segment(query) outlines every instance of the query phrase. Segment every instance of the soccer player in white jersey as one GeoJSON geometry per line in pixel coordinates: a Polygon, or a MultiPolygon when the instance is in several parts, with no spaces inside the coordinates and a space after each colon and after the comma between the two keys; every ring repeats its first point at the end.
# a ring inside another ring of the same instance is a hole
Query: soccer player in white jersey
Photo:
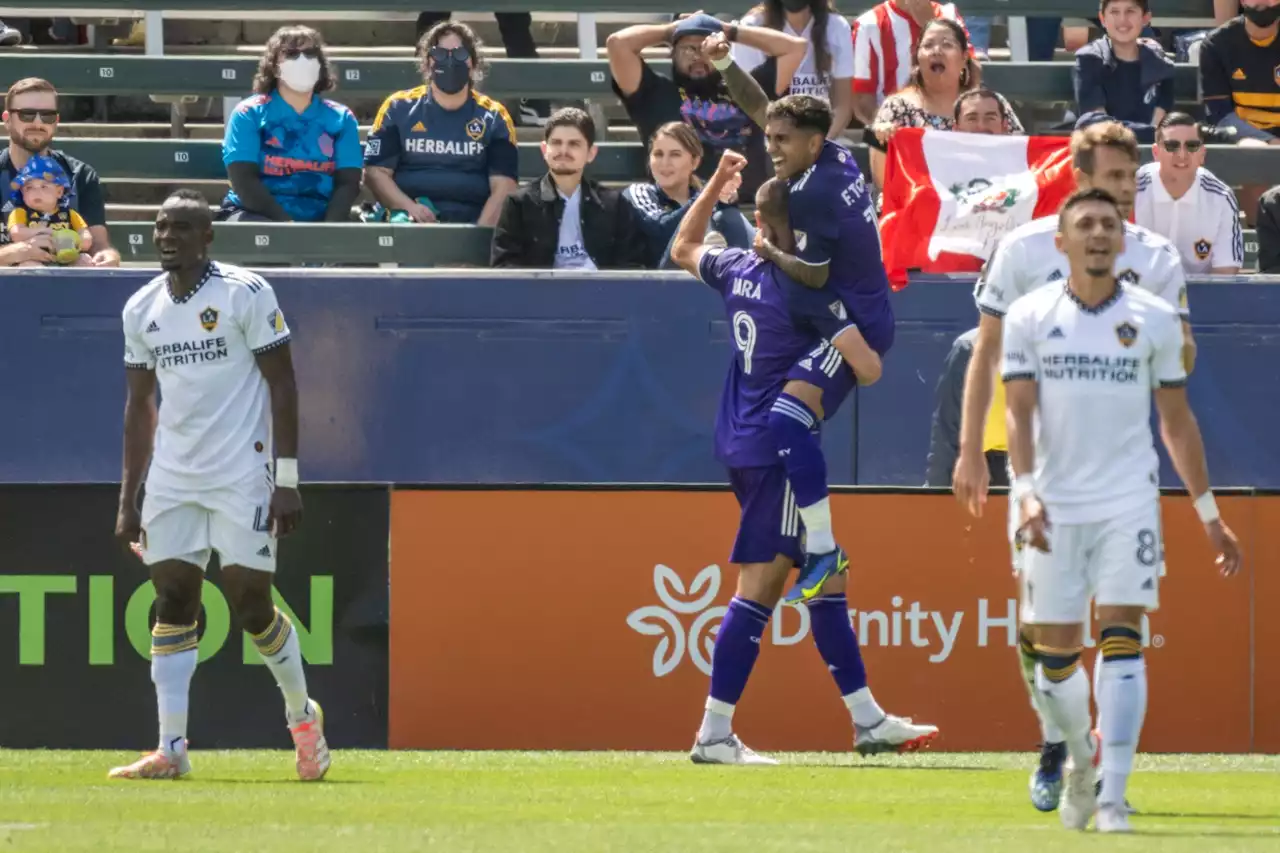
{"type": "Polygon", "coordinates": [[[1236,275],[1244,265],[1244,245],[1238,205],[1234,191],[1204,167],[1206,155],[1198,122],[1186,113],[1174,112],[1164,118],[1157,129],[1154,150],[1155,161],[1139,168],[1134,215],[1135,222],[1169,239],[1179,251],[1184,271],[1191,275],[1236,275]]]}
{"type": "Polygon", "coordinates": [[[248,632],[283,693],[300,779],[317,780],[326,774],[330,761],[320,706],[309,698],[297,635],[287,615],[273,606],[272,587],[279,539],[296,529],[303,518],[297,471],[298,408],[288,329],[271,287],[255,273],[208,259],[213,232],[208,204],[200,193],[181,189],[166,200],[157,215],[154,238],[164,272],[133,295],[123,310],[127,388],[124,428],[124,463],[116,537],[134,549],[149,567],[156,594],[156,623],[152,632],[152,678],[157,692],[160,746],[132,764],[110,770],[110,778],[174,779],[190,772],[186,740],[189,686],[196,667],[202,577],[213,550],[220,555],[223,590],[244,631],[248,632]],[[137,497],[145,476],[146,492],[140,510],[137,497]],[[273,463],[273,440],[280,457],[273,463]],[[164,398],[157,409],[157,388],[164,398]]]}
{"type": "Polygon", "coordinates": [[[1115,261],[1127,238],[1117,200],[1101,189],[1080,191],[1063,205],[1055,244],[1069,259],[1067,280],[1021,297],[1008,309],[1003,328],[1003,363],[1012,482],[1009,499],[1018,509],[1017,538],[1023,546],[1024,593],[1020,615],[1037,653],[1036,676],[1046,712],[1063,733],[1071,758],[1058,812],[1065,827],[1084,830],[1095,816],[1099,832],[1130,832],[1125,792],[1146,711],[1147,682],[1140,624],[1145,614],[1156,609],[1163,561],[1157,458],[1150,423],[1152,397],[1159,413],[1161,434],[1173,465],[1191,495],[1224,576],[1236,573],[1242,560],[1237,539],[1220,518],[1209,483],[1201,434],[1187,399],[1181,321],[1172,305],[1140,289],[1125,285],[1115,276],[1115,261]],[[1101,641],[1095,673],[1101,749],[1101,790],[1095,789],[1097,746],[1090,717],[1090,684],[1079,663],[1091,599],[1096,604],[1101,641]]]}
{"type": "MultiPolygon", "coordinates": [[[[1067,279],[1068,261],[1056,245],[1057,218],[1049,216],[1024,225],[1002,240],[978,284],[976,299],[980,313],[978,333],[966,376],[958,457],[953,476],[954,495],[976,516],[981,516],[991,476],[982,450],[987,417],[1003,418],[1002,387],[996,384],[1002,319],[1010,304],[1019,296],[1067,279]]],[[[1100,122],[1074,134],[1070,143],[1078,187],[1105,189],[1118,199],[1123,216],[1129,216],[1135,196],[1139,154],[1138,144],[1132,132],[1117,122],[1100,122]]],[[[1137,226],[1125,225],[1125,245],[1116,262],[1117,276],[1123,283],[1147,290],[1177,306],[1185,318],[1187,307],[1185,278],[1176,252],[1168,241],[1137,226]]],[[[1040,720],[1042,732],[1041,760],[1029,779],[1029,797],[1036,808],[1046,812],[1056,808],[1062,784],[1062,768],[1066,753],[1063,737],[1044,712],[1034,679],[1035,655],[1029,639],[1021,632],[1017,651],[1023,679],[1040,720]]],[[[1187,370],[1195,357],[1189,326],[1185,324],[1187,370]]],[[[1020,556],[1015,548],[1012,555],[1016,574],[1020,556]]],[[[1009,518],[1011,538],[1014,518],[1012,505],[1009,518]]]]}

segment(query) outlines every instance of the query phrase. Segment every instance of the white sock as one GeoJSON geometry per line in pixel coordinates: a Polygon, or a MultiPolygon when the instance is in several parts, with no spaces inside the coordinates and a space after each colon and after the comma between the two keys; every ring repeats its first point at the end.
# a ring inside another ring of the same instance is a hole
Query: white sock
{"type": "Polygon", "coordinates": [[[251,635],[264,661],[273,674],[284,697],[288,718],[291,723],[298,722],[308,715],[308,694],[300,647],[296,633],[289,618],[281,611],[277,610],[275,620],[262,635],[251,635]]]}
{"type": "Polygon", "coordinates": [[[865,727],[876,725],[885,718],[886,714],[876,701],[868,687],[864,687],[843,697],[844,701],[852,716],[855,725],[865,727]]]}
{"type": "Polygon", "coordinates": [[[168,654],[153,654],[151,668],[152,680],[156,690],[160,736],[160,748],[170,754],[178,754],[186,751],[190,683],[198,662],[198,650],[193,648],[185,651],[168,654]]]}
{"type": "Polygon", "coordinates": [[[1037,663],[1037,686],[1044,699],[1045,707],[1049,717],[1063,733],[1069,754],[1075,767],[1082,767],[1092,763],[1095,752],[1095,745],[1091,736],[1090,697],[1090,683],[1084,672],[1078,668],[1071,676],[1060,682],[1052,682],[1045,676],[1043,663],[1037,663]]]}
{"type": "Polygon", "coordinates": [[[708,743],[722,740],[732,735],[732,719],[736,706],[709,697],[706,701],[704,716],[697,737],[698,743],[708,743]]]}
{"type": "Polygon", "coordinates": [[[1099,715],[1099,726],[1103,741],[1102,768],[1103,786],[1099,802],[1118,805],[1124,803],[1127,781],[1132,769],[1146,710],[1148,687],[1144,658],[1102,661],[1097,668],[1100,672],[1097,700],[1099,715]]]}
{"type": "Polygon", "coordinates": [[[1045,707],[1045,701],[1036,684],[1036,667],[1034,658],[1028,657],[1019,647],[1018,652],[1020,667],[1030,700],[1031,705],[1037,716],[1041,727],[1043,742],[1047,744],[1061,743],[1066,739],[1060,728],[1054,723],[1045,707]]]}
{"type": "Polygon", "coordinates": [[[822,554],[834,551],[836,547],[832,530],[832,519],[829,498],[824,498],[811,505],[798,510],[805,529],[805,548],[807,553],[822,554]]]}

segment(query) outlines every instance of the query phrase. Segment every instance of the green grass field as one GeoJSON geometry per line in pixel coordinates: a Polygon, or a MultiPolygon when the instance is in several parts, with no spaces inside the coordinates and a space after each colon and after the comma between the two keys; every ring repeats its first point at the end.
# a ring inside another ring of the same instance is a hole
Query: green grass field
{"type": "Polygon", "coordinates": [[[294,780],[290,752],[195,752],[193,777],[176,782],[106,782],[105,771],[132,753],[0,751],[0,851],[358,851],[556,851],[843,851],[980,851],[988,853],[1092,849],[1180,851],[1280,851],[1280,758],[1273,756],[1158,756],[1141,758],[1130,799],[1145,813],[1133,819],[1138,833],[1128,838],[1067,833],[1053,814],[1037,814],[1026,801],[1025,784],[1031,755],[938,753],[864,760],[851,755],[791,754],[776,768],[696,767],[676,753],[463,753],[337,752],[327,781],[305,785],[294,780]]]}

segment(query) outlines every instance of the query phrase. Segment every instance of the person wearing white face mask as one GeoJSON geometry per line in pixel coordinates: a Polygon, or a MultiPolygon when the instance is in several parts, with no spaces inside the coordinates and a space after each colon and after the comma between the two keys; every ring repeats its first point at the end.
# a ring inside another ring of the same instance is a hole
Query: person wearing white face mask
{"type": "Polygon", "coordinates": [[[363,156],[357,121],[349,109],[320,95],[335,89],[337,77],[327,57],[320,33],[303,25],[281,27],[268,41],[253,83],[255,94],[241,102],[228,119],[223,146],[223,158],[231,185],[216,218],[221,221],[264,221],[347,222],[360,187],[363,156]]]}

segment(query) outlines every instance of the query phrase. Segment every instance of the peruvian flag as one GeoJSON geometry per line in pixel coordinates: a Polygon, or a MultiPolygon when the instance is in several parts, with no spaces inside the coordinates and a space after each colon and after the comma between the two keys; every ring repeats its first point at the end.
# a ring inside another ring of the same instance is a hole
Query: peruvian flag
{"type": "Polygon", "coordinates": [[[880,226],[883,258],[894,290],[905,288],[908,270],[935,272],[978,272],[994,250],[999,239],[1027,221],[1056,213],[1075,187],[1067,138],[975,134],[902,127],[892,135],[888,149],[880,226]]]}

